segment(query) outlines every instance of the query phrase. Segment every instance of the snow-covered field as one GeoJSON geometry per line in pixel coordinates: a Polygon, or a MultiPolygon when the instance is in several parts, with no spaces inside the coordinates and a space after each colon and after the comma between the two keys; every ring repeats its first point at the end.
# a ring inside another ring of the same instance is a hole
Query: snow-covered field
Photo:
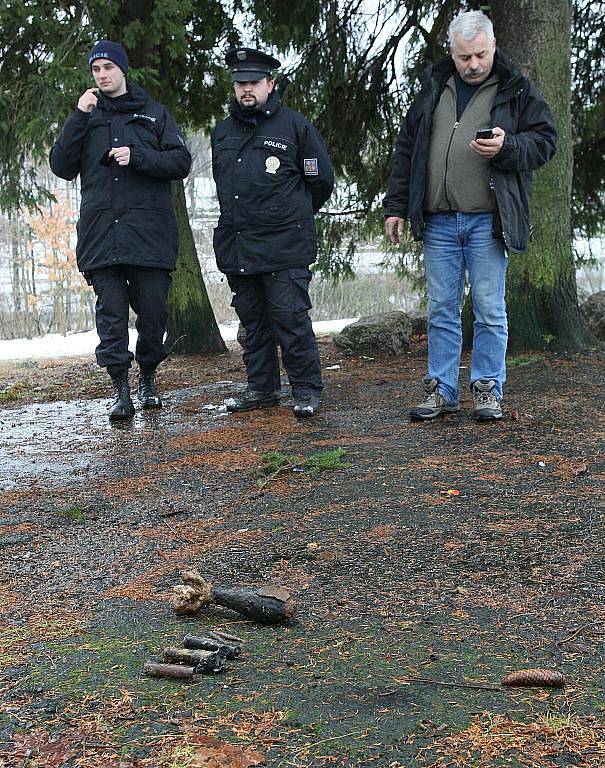
{"type": "MultiPolygon", "coordinates": [[[[0,360],[19,360],[45,358],[53,358],[86,355],[92,355],[99,341],[96,331],[74,333],[64,336],[56,334],[50,334],[40,338],[28,339],[0,340],[0,360]]],[[[348,318],[336,320],[315,322],[313,326],[316,335],[323,335],[337,332],[350,323],[355,322],[356,318],[348,318]]],[[[235,340],[237,332],[237,323],[220,326],[221,333],[225,341],[235,340]]],[[[137,336],[135,329],[130,330],[130,348],[134,350],[137,336]]]]}

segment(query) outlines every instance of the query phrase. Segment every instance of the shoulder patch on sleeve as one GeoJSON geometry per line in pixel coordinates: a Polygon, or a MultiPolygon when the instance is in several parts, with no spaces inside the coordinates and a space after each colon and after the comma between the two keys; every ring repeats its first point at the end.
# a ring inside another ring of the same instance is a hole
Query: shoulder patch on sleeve
{"type": "Polygon", "coordinates": [[[315,176],[319,174],[318,167],[318,158],[305,158],[303,161],[304,175],[315,176]]]}

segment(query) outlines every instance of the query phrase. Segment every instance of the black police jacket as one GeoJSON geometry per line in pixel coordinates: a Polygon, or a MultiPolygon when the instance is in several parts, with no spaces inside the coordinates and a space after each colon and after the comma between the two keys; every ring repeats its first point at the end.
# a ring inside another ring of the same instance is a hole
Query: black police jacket
{"type": "MultiPolygon", "coordinates": [[[[498,49],[494,59],[494,67],[500,79],[491,115],[491,125],[501,127],[506,133],[503,149],[491,160],[491,174],[490,185],[494,190],[497,206],[494,222],[494,235],[503,238],[508,250],[521,253],[527,250],[531,232],[530,207],[532,171],[544,165],[555,153],[557,137],[554,120],[549,108],[541,95],[527,78],[517,71],[498,49]]],[[[385,216],[396,216],[408,220],[415,239],[422,239],[424,227],[423,207],[432,118],[433,113],[448,80],[455,70],[452,59],[448,56],[422,73],[420,77],[421,89],[408,111],[397,140],[394,165],[383,204],[385,216]]]]}
{"type": "Polygon", "coordinates": [[[314,215],[328,199],[334,186],[334,174],[325,146],[317,130],[299,113],[282,105],[279,97],[274,90],[265,105],[251,113],[245,112],[234,99],[229,108],[230,116],[215,128],[212,135],[212,162],[220,208],[220,218],[214,233],[214,249],[219,270],[228,274],[252,274],[308,266],[316,259],[317,249],[314,215]]]}
{"type": "Polygon", "coordinates": [[[178,246],[177,228],[173,211],[170,180],[185,178],[189,173],[191,157],[175,121],[164,106],[152,100],[143,89],[130,84],[128,94],[114,99],[99,95],[97,107],[87,114],[78,109],[68,118],[50,154],[50,166],[57,176],[70,180],[81,174],[81,204],[76,254],[79,269],[84,272],[121,264],[170,269],[175,269],[178,246]],[[131,158],[128,166],[120,166],[114,161],[108,166],[101,164],[101,158],[110,147],[130,146],[131,158]]]}

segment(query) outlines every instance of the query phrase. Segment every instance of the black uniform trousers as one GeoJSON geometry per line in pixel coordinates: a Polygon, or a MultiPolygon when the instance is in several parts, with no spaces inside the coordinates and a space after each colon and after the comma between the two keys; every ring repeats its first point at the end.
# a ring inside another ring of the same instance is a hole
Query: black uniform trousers
{"type": "Polygon", "coordinates": [[[95,351],[98,365],[109,368],[110,372],[120,368],[128,368],[135,357],[142,373],[152,373],[158,364],[166,358],[164,339],[168,318],[167,297],[171,282],[170,271],[166,269],[123,265],[118,265],[88,272],[86,276],[96,293],[96,326],[100,341],[95,351]],[[128,332],[129,306],[135,311],[138,337],[134,356],[128,349],[129,336],[128,332]]]}
{"type": "Polygon", "coordinates": [[[232,304],[246,333],[243,358],[245,364],[249,389],[266,392],[279,391],[281,386],[277,344],[281,348],[283,365],[286,370],[294,398],[307,394],[319,394],[323,388],[319,355],[316,341],[308,312],[312,305],[309,296],[310,270],[304,267],[250,275],[227,274],[227,279],[234,294],[232,304]]]}

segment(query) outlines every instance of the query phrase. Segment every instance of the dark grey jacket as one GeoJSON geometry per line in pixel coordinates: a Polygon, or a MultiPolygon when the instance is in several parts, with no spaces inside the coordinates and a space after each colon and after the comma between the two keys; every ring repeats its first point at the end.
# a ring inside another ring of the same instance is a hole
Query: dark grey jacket
{"type": "Polygon", "coordinates": [[[220,218],[214,233],[214,249],[219,269],[228,274],[254,274],[307,266],[316,259],[317,247],[314,215],[329,198],[334,184],[334,175],[329,156],[318,132],[300,113],[283,106],[277,93],[273,91],[262,109],[249,113],[241,109],[235,100],[230,106],[230,116],[217,126],[212,135],[212,162],[220,208],[220,218]]]}
{"type": "Polygon", "coordinates": [[[130,84],[127,98],[110,99],[100,94],[97,107],[87,114],[77,109],[68,119],[51,151],[50,164],[54,174],[70,181],[81,174],[81,207],[78,225],[77,260],[79,269],[84,273],[119,264],[174,269],[178,250],[178,237],[171,196],[171,180],[185,178],[190,171],[191,157],[175,121],[164,106],[152,100],[142,88],[130,84]],[[131,146],[131,160],[128,166],[120,166],[114,161],[108,168],[99,162],[108,148],[131,146]]]}
{"type": "MultiPolygon", "coordinates": [[[[526,252],[531,232],[530,207],[532,171],[544,165],[555,153],[557,136],[553,117],[542,96],[525,76],[516,70],[498,49],[493,63],[500,80],[491,115],[491,126],[500,126],[506,133],[503,149],[491,161],[491,174],[490,185],[495,193],[497,208],[494,218],[494,235],[503,238],[508,250],[515,252],[526,252]]],[[[424,224],[424,202],[432,116],[447,81],[456,69],[449,56],[422,72],[420,77],[421,89],[408,111],[397,140],[394,166],[389,180],[387,194],[383,202],[385,216],[397,216],[409,221],[415,239],[422,239],[424,224]]]]}

